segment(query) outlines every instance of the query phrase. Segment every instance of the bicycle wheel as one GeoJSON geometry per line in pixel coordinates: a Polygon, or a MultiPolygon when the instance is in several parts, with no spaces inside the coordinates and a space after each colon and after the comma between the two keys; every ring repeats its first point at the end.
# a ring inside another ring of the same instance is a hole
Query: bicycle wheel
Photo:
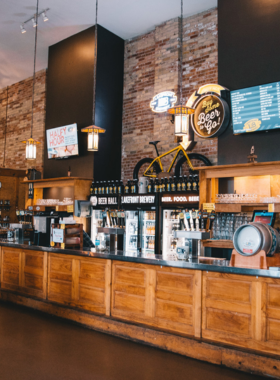
{"type": "MultiPolygon", "coordinates": [[[[145,171],[152,162],[154,160],[151,158],[147,157],[142,159],[136,164],[136,165],[133,172],[133,179],[138,179],[139,176],[142,177],[145,171]]],[[[156,161],[151,168],[150,170],[151,174],[157,174],[161,172],[161,170],[159,165],[156,161]]]]}
{"type": "MultiPolygon", "coordinates": [[[[190,153],[188,154],[190,161],[191,159],[192,163],[195,161],[199,161],[199,163],[203,163],[205,167],[206,166],[212,166],[212,164],[210,160],[205,156],[201,154],[197,153],[190,153]]],[[[177,177],[181,175],[184,170],[184,166],[183,164],[187,161],[185,156],[184,156],[180,159],[179,159],[175,167],[175,174],[177,177]]],[[[192,170],[188,167],[188,171],[192,174],[198,172],[192,170]]]]}

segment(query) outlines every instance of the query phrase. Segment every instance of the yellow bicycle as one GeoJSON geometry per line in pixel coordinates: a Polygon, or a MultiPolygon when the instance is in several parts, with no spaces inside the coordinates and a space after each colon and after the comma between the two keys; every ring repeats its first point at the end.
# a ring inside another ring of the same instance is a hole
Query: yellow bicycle
{"type": "Polygon", "coordinates": [[[187,153],[184,147],[184,143],[181,143],[176,147],[167,152],[160,155],[157,148],[157,144],[161,141],[152,141],[148,143],[154,146],[158,157],[154,158],[146,157],[140,160],[136,165],[134,169],[133,176],[134,179],[138,179],[139,174],[145,176],[153,178],[157,177],[161,173],[165,173],[169,174],[173,168],[176,160],[181,152],[182,152],[183,157],[180,158],[176,164],[175,169],[175,175],[179,176],[181,173],[183,163],[187,163],[190,171],[193,172],[195,169],[192,164],[191,160],[202,161],[206,167],[212,165],[208,158],[198,153],[187,153]],[[164,171],[161,159],[175,152],[175,154],[169,167],[166,172],[164,171]]]}

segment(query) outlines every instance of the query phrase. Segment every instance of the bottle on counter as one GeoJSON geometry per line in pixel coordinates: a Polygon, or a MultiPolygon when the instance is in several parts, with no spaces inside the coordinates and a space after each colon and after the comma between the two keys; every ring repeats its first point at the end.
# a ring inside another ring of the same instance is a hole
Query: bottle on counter
{"type": "Polygon", "coordinates": [[[96,181],[94,184],[93,192],[96,196],[98,193],[99,181],[96,181]]]}
{"type": "Polygon", "coordinates": [[[117,194],[118,192],[119,181],[117,180],[115,180],[113,186],[113,194],[117,194]]]}
{"type": "Polygon", "coordinates": [[[131,184],[130,180],[128,180],[126,186],[125,184],[124,193],[126,194],[130,194],[131,188],[131,184]]]}
{"type": "Polygon", "coordinates": [[[148,192],[149,193],[153,193],[154,191],[154,185],[153,180],[151,177],[148,185],[148,190],[147,188],[148,192]]]}
{"type": "Polygon", "coordinates": [[[182,190],[182,176],[180,176],[177,182],[176,188],[178,192],[181,192],[182,190]]]}
{"type": "Polygon", "coordinates": [[[134,179],[131,184],[131,193],[133,194],[137,194],[138,192],[138,183],[137,179],[134,179]]]}
{"type": "Polygon", "coordinates": [[[99,195],[103,193],[101,193],[102,189],[102,181],[100,181],[99,184],[98,189],[98,193],[99,195]]]}
{"type": "Polygon", "coordinates": [[[108,181],[109,183],[109,194],[113,194],[113,192],[114,182],[112,181],[108,181]]]}
{"type": "Polygon", "coordinates": [[[123,182],[121,179],[118,185],[117,193],[119,194],[123,194],[124,192],[124,187],[123,182]]]}
{"type": "Polygon", "coordinates": [[[105,194],[105,191],[106,181],[102,181],[101,190],[101,194],[105,194]]]}
{"type": "Polygon", "coordinates": [[[184,175],[182,181],[182,192],[186,192],[187,190],[187,177],[188,176],[184,175]]]}
{"type": "Polygon", "coordinates": [[[105,182],[105,194],[109,194],[109,191],[110,181],[106,181],[108,182],[105,182]]]}
{"type": "Polygon", "coordinates": [[[71,167],[69,165],[68,173],[68,177],[72,176],[71,175],[71,167]]]}
{"type": "Polygon", "coordinates": [[[172,192],[176,192],[177,186],[176,176],[173,176],[171,184],[171,190],[172,192]]]}
{"type": "Polygon", "coordinates": [[[94,193],[94,186],[95,186],[94,182],[91,183],[90,191],[90,195],[91,197],[94,193]]]}
{"type": "Polygon", "coordinates": [[[161,186],[161,190],[162,194],[164,192],[166,192],[166,177],[164,178],[162,178],[161,186]]]}
{"type": "Polygon", "coordinates": [[[154,186],[154,191],[155,193],[159,192],[159,182],[158,178],[156,178],[154,186]]]}
{"type": "Polygon", "coordinates": [[[161,193],[162,192],[163,182],[163,178],[162,178],[160,179],[159,180],[159,191],[157,191],[161,193]]]}
{"type": "Polygon", "coordinates": [[[197,183],[195,177],[195,173],[192,177],[192,192],[197,192],[197,183]]]}
{"type": "Polygon", "coordinates": [[[171,192],[171,188],[172,178],[171,176],[167,181],[166,186],[166,190],[167,192],[171,192]]]}
{"type": "Polygon", "coordinates": [[[187,184],[187,192],[191,192],[192,190],[192,176],[193,175],[189,174],[187,184]]]}

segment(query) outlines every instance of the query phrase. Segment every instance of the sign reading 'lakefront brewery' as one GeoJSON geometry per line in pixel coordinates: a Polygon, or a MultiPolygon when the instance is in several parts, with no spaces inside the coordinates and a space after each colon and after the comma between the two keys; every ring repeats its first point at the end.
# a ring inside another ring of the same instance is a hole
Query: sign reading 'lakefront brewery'
{"type": "Polygon", "coordinates": [[[155,202],[155,197],[154,195],[148,196],[136,196],[130,195],[132,196],[122,196],[121,201],[122,204],[154,204],[155,202]]]}
{"type": "Polygon", "coordinates": [[[174,92],[168,91],[164,91],[154,96],[151,102],[150,101],[150,106],[153,112],[162,113],[162,112],[166,112],[169,108],[173,107],[177,100],[177,98],[174,92]]]}

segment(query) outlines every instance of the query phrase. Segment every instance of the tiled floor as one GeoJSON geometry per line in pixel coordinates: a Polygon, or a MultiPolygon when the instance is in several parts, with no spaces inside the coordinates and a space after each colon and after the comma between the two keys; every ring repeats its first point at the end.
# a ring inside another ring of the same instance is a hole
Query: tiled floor
{"type": "Polygon", "coordinates": [[[0,380],[44,380],[48,379],[59,380],[140,380],[167,380],[171,379],[200,380],[259,380],[264,378],[239,372],[205,363],[125,340],[90,330],[56,318],[28,309],[0,302],[0,380]]]}

